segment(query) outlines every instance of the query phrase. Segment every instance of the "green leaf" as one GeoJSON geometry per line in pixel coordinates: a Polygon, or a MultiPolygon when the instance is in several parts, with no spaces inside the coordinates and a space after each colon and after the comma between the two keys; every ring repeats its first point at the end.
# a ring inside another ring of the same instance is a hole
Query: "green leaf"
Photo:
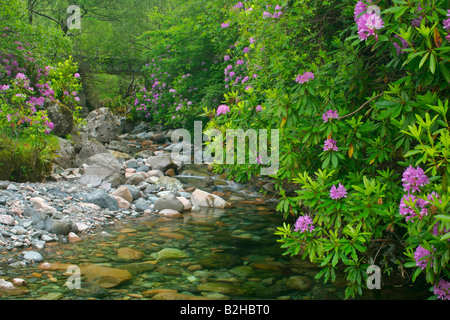
{"type": "Polygon", "coordinates": [[[448,215],[436,215],[435,218],[441,221],[445,222],[450,223],[450,216],[448,215]]]}
{"type": "Polygon", "coordinates": [[[421,268],[417,268],[414,272],[412,278],[412,280],[414,283],[417,277],[421,272],[422,270],[421,268]]]}
{"type": "Polygon", "coordinates": [[[430,70],[432,74],[434,74],[436,70],[436,63],[435,56],[432,54],[430,57],[430,70]]]}
{"type": "Polygon", "coordinates": [[[440,238],[440,241],[444,241],[448,239],[450,239],[450,232],[447,233],[440,238]]]}
{"type": "Polygon", "coordinates": [[[419,65],[419,69],[422,68],[423,65],[426,61],[429,55],[429,53],[428,51],[422,59],[419,65]]]}

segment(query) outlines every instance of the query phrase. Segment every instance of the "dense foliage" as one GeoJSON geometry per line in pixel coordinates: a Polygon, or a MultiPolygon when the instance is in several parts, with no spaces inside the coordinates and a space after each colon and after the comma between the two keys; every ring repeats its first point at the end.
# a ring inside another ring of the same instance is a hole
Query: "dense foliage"
{"type": "Polygon", "coordinates": [[[75,75],[76,67],[71,60],[64,61],[64,56],[70,51],[70,43],[61,36],[60,32],[47,28],[29,25],[19,17],[27,16],[23,1],[11,1],[7,4],[1,3],[0,24],[1,47],[0,52],[0,152],[2,160],[0,164],[0,179],[10,179],[18,181],[38,181],[48,175],[52,169],[51,160],[58,147],[58,143],[50,133],[54,127],[47,114],[45,107],[49,102],[60,100],[66,103],[75,111],[79,86],[78,81],[75,75]]]}
{"type": "MultiPolygon", "coordinates": [[[[192,2],[164,7],[165,17],[157,10],[150,16],[161,23],[145,35],[151,37],[148,85],[137,95],[135,112],[152,121],[189,127],[200,111],[209,119],[208,128],[217,128],[225,134],[227,129],[280,129],[280,169],[273,178],[281,200],[277,209],[286,215],[286,223],[276,231],[287,254],[300,254],[323,267],[316,277],[326,282],[335,279],[337,269],[344,272],[348,284],[347,297],[354,297],[366,287],[367,267],[377,264],[385,276],[401,272],[413,281],[422,273],[437,297],[446,298],[449,282],[449,186],[450,170],[448,166],[450,138],[448,131],[449,63],[449,13],[445,1],[345,1],[269,1],[253,0],[200,2],[201,12],[192,9],[192,2]],[[224,95],[221,101],[206,99],[212,92],[224,95]],[[202,66],[212,74],[202,75],[202,66]]],[[[260,174],[261,165],[248,164],[216,165],[216,172],[226,171],[236,181],[246,181],[260,174]]]]}

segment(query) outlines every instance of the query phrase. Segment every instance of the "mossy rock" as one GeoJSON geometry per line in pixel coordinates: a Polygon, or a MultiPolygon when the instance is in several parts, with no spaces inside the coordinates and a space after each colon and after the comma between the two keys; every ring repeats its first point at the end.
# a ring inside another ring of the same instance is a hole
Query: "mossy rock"
{"type": "Polygon", "coordinates": [[[74,125],[73,113],[71,109],[67,106],[59,102],[54,101],[46,106],[47,113],[49,118],[54,125],[52,132],[55,136],[63,137],[71,133],[73,129],[74,125]]]}

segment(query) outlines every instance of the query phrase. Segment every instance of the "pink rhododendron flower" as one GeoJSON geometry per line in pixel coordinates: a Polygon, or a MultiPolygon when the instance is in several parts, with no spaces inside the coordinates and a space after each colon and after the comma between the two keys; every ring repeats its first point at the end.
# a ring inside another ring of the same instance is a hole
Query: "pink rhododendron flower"
{"type": "Polygon", "coordinates": [[[298,83],[302,84],[308,82],[316,77],[314,75],[312,72],[306,72],[302,75],[298,75],[296,79],[294,80],[298,83]]]}
{"type": "Polygon", "coordinates": [[[222,114],[226,114],[226,113],[230,112],[230,110],[229,106],[225,105],[220,105],[217,110],[216,116],[218,116],[222,114]]]}
{"type": "Polygon", "coordinates": [[[326,151],[330,151],[330,150],[334,151],[338,151],[338,148],[336,144],[337,142],[335,140],[331,139],[327,139],[326,141],[325,139],[323,150],[326,151]]]}
{"type": "Polygon", "coordinates": [[[337,111],[332,110],[328,110],[327,112],[322,115],[322,118],[324,123],[328,122],[329,119],[338,119],[339,117],[337,111]]]}
{"type": "Polygon", "coordinates": [[[337,186],[333,185],[330,190],[330,198],[334,200],[340,199],[345,197],[346,199],[347,195],[347,191],[344,186],[340,183],[339,184],[337,188],[335,187],[337,186]]]}
{"type": "Polygon", "coordinates": [[[302,233],[308,232],[306,231],[312,232],[316,229],[315,228],[313,224],[313,221],[309,215],[304,215],[306,216],[300,216],[297,220],[294,227],[294,231],[302,233]]]}
{"type": "Polygon", "coordinates": [[[429,260],[429,258],[425,259],[422,259],[426,256],[432,255],[430,251],[425,249],[421,246],[419,245],[416,249],[415,254],[414,252],[414,257],[416,264],[417,267],[419,267],[423,270],[425,269],[429,260]]]}

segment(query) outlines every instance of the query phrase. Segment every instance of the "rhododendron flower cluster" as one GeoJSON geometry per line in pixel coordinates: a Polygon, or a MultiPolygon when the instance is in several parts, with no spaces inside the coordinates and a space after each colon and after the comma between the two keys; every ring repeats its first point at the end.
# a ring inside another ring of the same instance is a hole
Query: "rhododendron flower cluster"
{"type": "Polygon", "coordinates": [[[440,279],[440,280],[438,284],[434,286],[434,294],[437,295],[438,299],[445,300],[450,300],[450,282],[443,279],[440,279]]]}
{"type": "Polygon", "coordinates": [[[333,151],[338,151],[338,148],[336,144],[337,142],[334,140],[330,138],[330,139],[325,140],[323,149],[324,151],[328,151],[332,150],[333,151]]]}
{"type": "MultiPolygon", "coordinates": [[[[449,17],[449,18],[443,21],[444,29],[446,29],[449,33],[450,31],[450,9],[446,11],[449,13],[447,13],[447,17],[449,17]]],[[[447,40],[450,41],[450,32],[446,37],[447,40]]]]}
{"type": "Polygon", "coordinates": [[[358,29],[358,34],[361,41],[366,41],[369,36],[375,36],[378,40],[378,36],[375,31],[384,28],[384,23],[380,15],[376,12],[366,12],[369,8],[367,4],[362,1],[358,1],[355,7],[354,12],[354,16],[358,29]]]}
{"type": "Polygon", "coordinates": [[[346,199],[347,195],[347,191],[345,187],[340,183],[339,184],[337,188],[334,184],[331,188],[330,191],[330,198],[334,200],[340,199],[345,197],[346,199]]]}
{"type": "Polygon", "coordinates": [[[414,257],[416,264],[416,266],[422,269],[422,270],[425,269],[429,260],[429,257],[425,259],[424,257],[432,255],[430,251],[425,249],[421,246],[419,245],[414,253],[414,257]]]}
{"type": "Polygon", "coordinates": [[[225,105],[220,105],[217,110],[216,116],[218,116],[222,114],[226,114],[226,113],[230,112],[230,110],[229,106],[225,105]]]}
{"type": "Polygon", "coordinates": [[[315,228],[313,224],[313,221],[309,215],[304,215],[306,216],[300,216],[297,220],[294,227],[294,231],[302,233],[308,232],[306,231],[312,232],[316,229],[315,228]]]}
{"type": "Polygon", "coordinates": [[[331,110],[329,110],[323,114],[322,117],[324,123],[328,122],[331,119],[338,119],[339,117],[339,115],[337,111],[331,110]]]}
{"type": "Polygon", "coordinates": [[[313,73],[311,72],[306,72],[302,75],[298,75],[295,80],[298,83],[302,84],[314,79],[315,77],[313,73]]]}
{"type": "Polygon", "coordinates": [[[402,181],[404,189],[407,192],[420,192],[420,187],[422,187],[429,183],[429,179],[426,175],[424,171],[419,167],[415,168],[410,165],[404,172],[403,175],[402,181]]]}
{"type": "MultiPolygon", "coordinates": [[[[264,19],[271,18],[276,19],[280,18],[283,14],[283,12],[281,11],[283,7],[279,5],[276,5],[275,7],[275,11],[273,14],[267,11],[264,11],[263,13],[263,17],[264,19]]],[[[268,5],[266,7],[268,8],[272,6],[268,5]]]]}

